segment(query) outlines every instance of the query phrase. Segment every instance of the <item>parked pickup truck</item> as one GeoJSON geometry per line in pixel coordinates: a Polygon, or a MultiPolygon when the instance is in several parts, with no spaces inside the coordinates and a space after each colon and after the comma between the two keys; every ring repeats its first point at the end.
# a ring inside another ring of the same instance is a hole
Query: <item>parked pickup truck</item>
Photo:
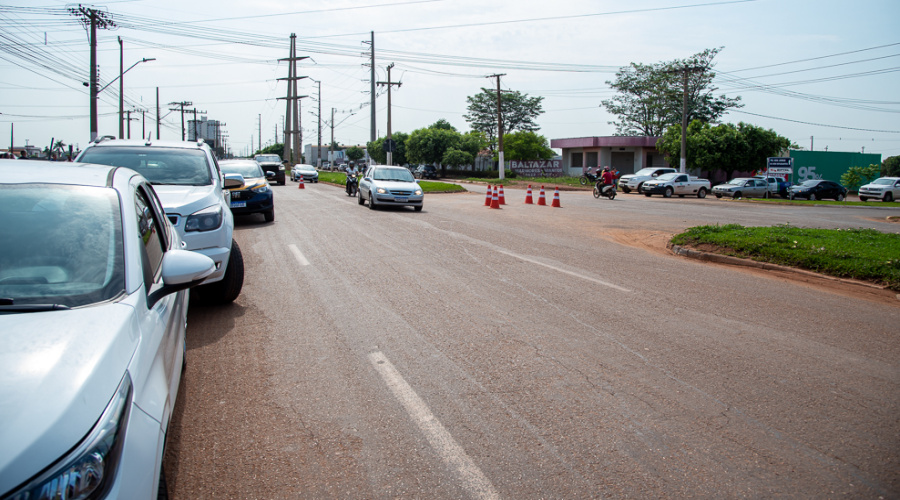
{"type": "Polygon", "coordinates": [[[710,189],[710,181],[706,179],[701,179],[696,177],[692,177],[685,173],[670,173],[661,175],[655,179],[644,182],[642,187],[642,191],[645,196],[649,197],[653,194],[661,194],[665,197],[670,198],[673,194],[682,197],[688,195],[695,195],[699,198],[705,198],[710,189]]]}
{"type": "Polygon", "coordinates": [[[619,180],[618,187],[625,193],[630,193],[631,191],[642,192],[642,186],[644,182],[654,179],[661,175],[669,173],[677,173],[676,169],[672,168],[644,168],[632,174],[623,175],[619,180]]]}

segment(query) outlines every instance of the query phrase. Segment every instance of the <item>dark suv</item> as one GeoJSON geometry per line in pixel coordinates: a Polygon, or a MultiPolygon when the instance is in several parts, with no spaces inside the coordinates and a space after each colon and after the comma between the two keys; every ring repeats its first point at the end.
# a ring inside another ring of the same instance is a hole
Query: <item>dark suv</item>
{"type": "Polygon", "coordinates": [[[286,176],[285,172],[286,168],[280,156],[273,154],[260,154],[253,157],[258,162],[265,172],[272,172],[276,175],[273,180],[276,184],[285,185],[286,181],[286,176]]]}
{"type": "Polygon", "coordinates": [[[414,172],[414,177],[421,179],[438,179],[437,169],[432,165],[419,165],[414,172]]]}

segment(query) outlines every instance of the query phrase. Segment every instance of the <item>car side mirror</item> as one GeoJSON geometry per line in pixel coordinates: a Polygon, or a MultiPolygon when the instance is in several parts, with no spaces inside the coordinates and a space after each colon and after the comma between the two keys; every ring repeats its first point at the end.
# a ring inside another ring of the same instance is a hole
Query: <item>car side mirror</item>
{"type": "Polygon", "coordinates": [[[163,286],[151,293],[148,297],[148,307],[152,307],[157,302],[165,296],[200,284],[215,271],[215,262],[210,258],[200,253],[186,250],[175,249],[169,251],[163,256],[162,265],[162,276],[163,286]]]}
{"type": "Polygon", "coordinates": [[[241,174],[226,174],[225,176],[224,187],[227,189],[235,188],[243,186],[245,181],[241,174]]]}
{"type": "Polygon", "coordinates": [[[269,171],[267,171],[266,174],[266,178],[269,179],[273,178],[276,176],[275,172],[269,171]]]}

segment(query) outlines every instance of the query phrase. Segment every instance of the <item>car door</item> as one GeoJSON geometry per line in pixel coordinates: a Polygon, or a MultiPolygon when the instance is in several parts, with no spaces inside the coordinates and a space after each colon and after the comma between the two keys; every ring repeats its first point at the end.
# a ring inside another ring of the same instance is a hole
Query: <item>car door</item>
{"type": "Polygon", "coordinates": [[[766,192],[767,192],[768,188],[766,181],[762,180],[753,180],[749,182],[753,183],[753,197],[764,197],[766,192]]]}
{"type": "Polygon", "coordinates": [[[680,195],[689,194],[690,190],[689,181],[689,175],[680,175],[675,178],[673,183],[673,187],[675,194],[680,195]]]}

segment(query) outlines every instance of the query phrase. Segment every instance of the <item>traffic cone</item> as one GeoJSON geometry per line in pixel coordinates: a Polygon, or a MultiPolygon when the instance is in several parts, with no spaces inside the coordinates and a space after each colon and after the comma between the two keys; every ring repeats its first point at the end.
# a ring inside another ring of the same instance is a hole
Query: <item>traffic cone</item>
{"type": "Polygon", "coordinates": [[[492,197],[491,185],[488,185],[487,188],[485,201],[484,206],[491,207],[492,197]]]}
{"type": "Polygon", "coordinates": [[[305,189],[304,180],[302,173],[299,179],[298,189],[305,189]]]}
{"type": "Polygon", "coordinates": [[[555,207],[559,208],[561,207],[560,200],[559,191],[558,187],[557,187],[554,194],[554,198],[552,202],[551,207],[555,207]]]}
{"type": "Polygon", "coordinates": [[[500,185],[499,190],[499,204],[501,205],[506,205],[503,185],[500,185]]]}
{"type": "Polygon", "coordinates": [[[525,204],[533,204],[532,190],[532,186],[528,184],[528,187],[526,195],[525,204]]]}
{"type": "Polygon", "coordinates": [[[542,184],[539,194],[539,197],[537,205],[544,206],[546,206],[546,201],[544,187],[542,184]]]}
{"type": "Polygon", "coordinates": [[[498,190],[497,186],[494,186],[490,208],[495,209],[500,209],[499,199],[498,194],[498,190]]]}

